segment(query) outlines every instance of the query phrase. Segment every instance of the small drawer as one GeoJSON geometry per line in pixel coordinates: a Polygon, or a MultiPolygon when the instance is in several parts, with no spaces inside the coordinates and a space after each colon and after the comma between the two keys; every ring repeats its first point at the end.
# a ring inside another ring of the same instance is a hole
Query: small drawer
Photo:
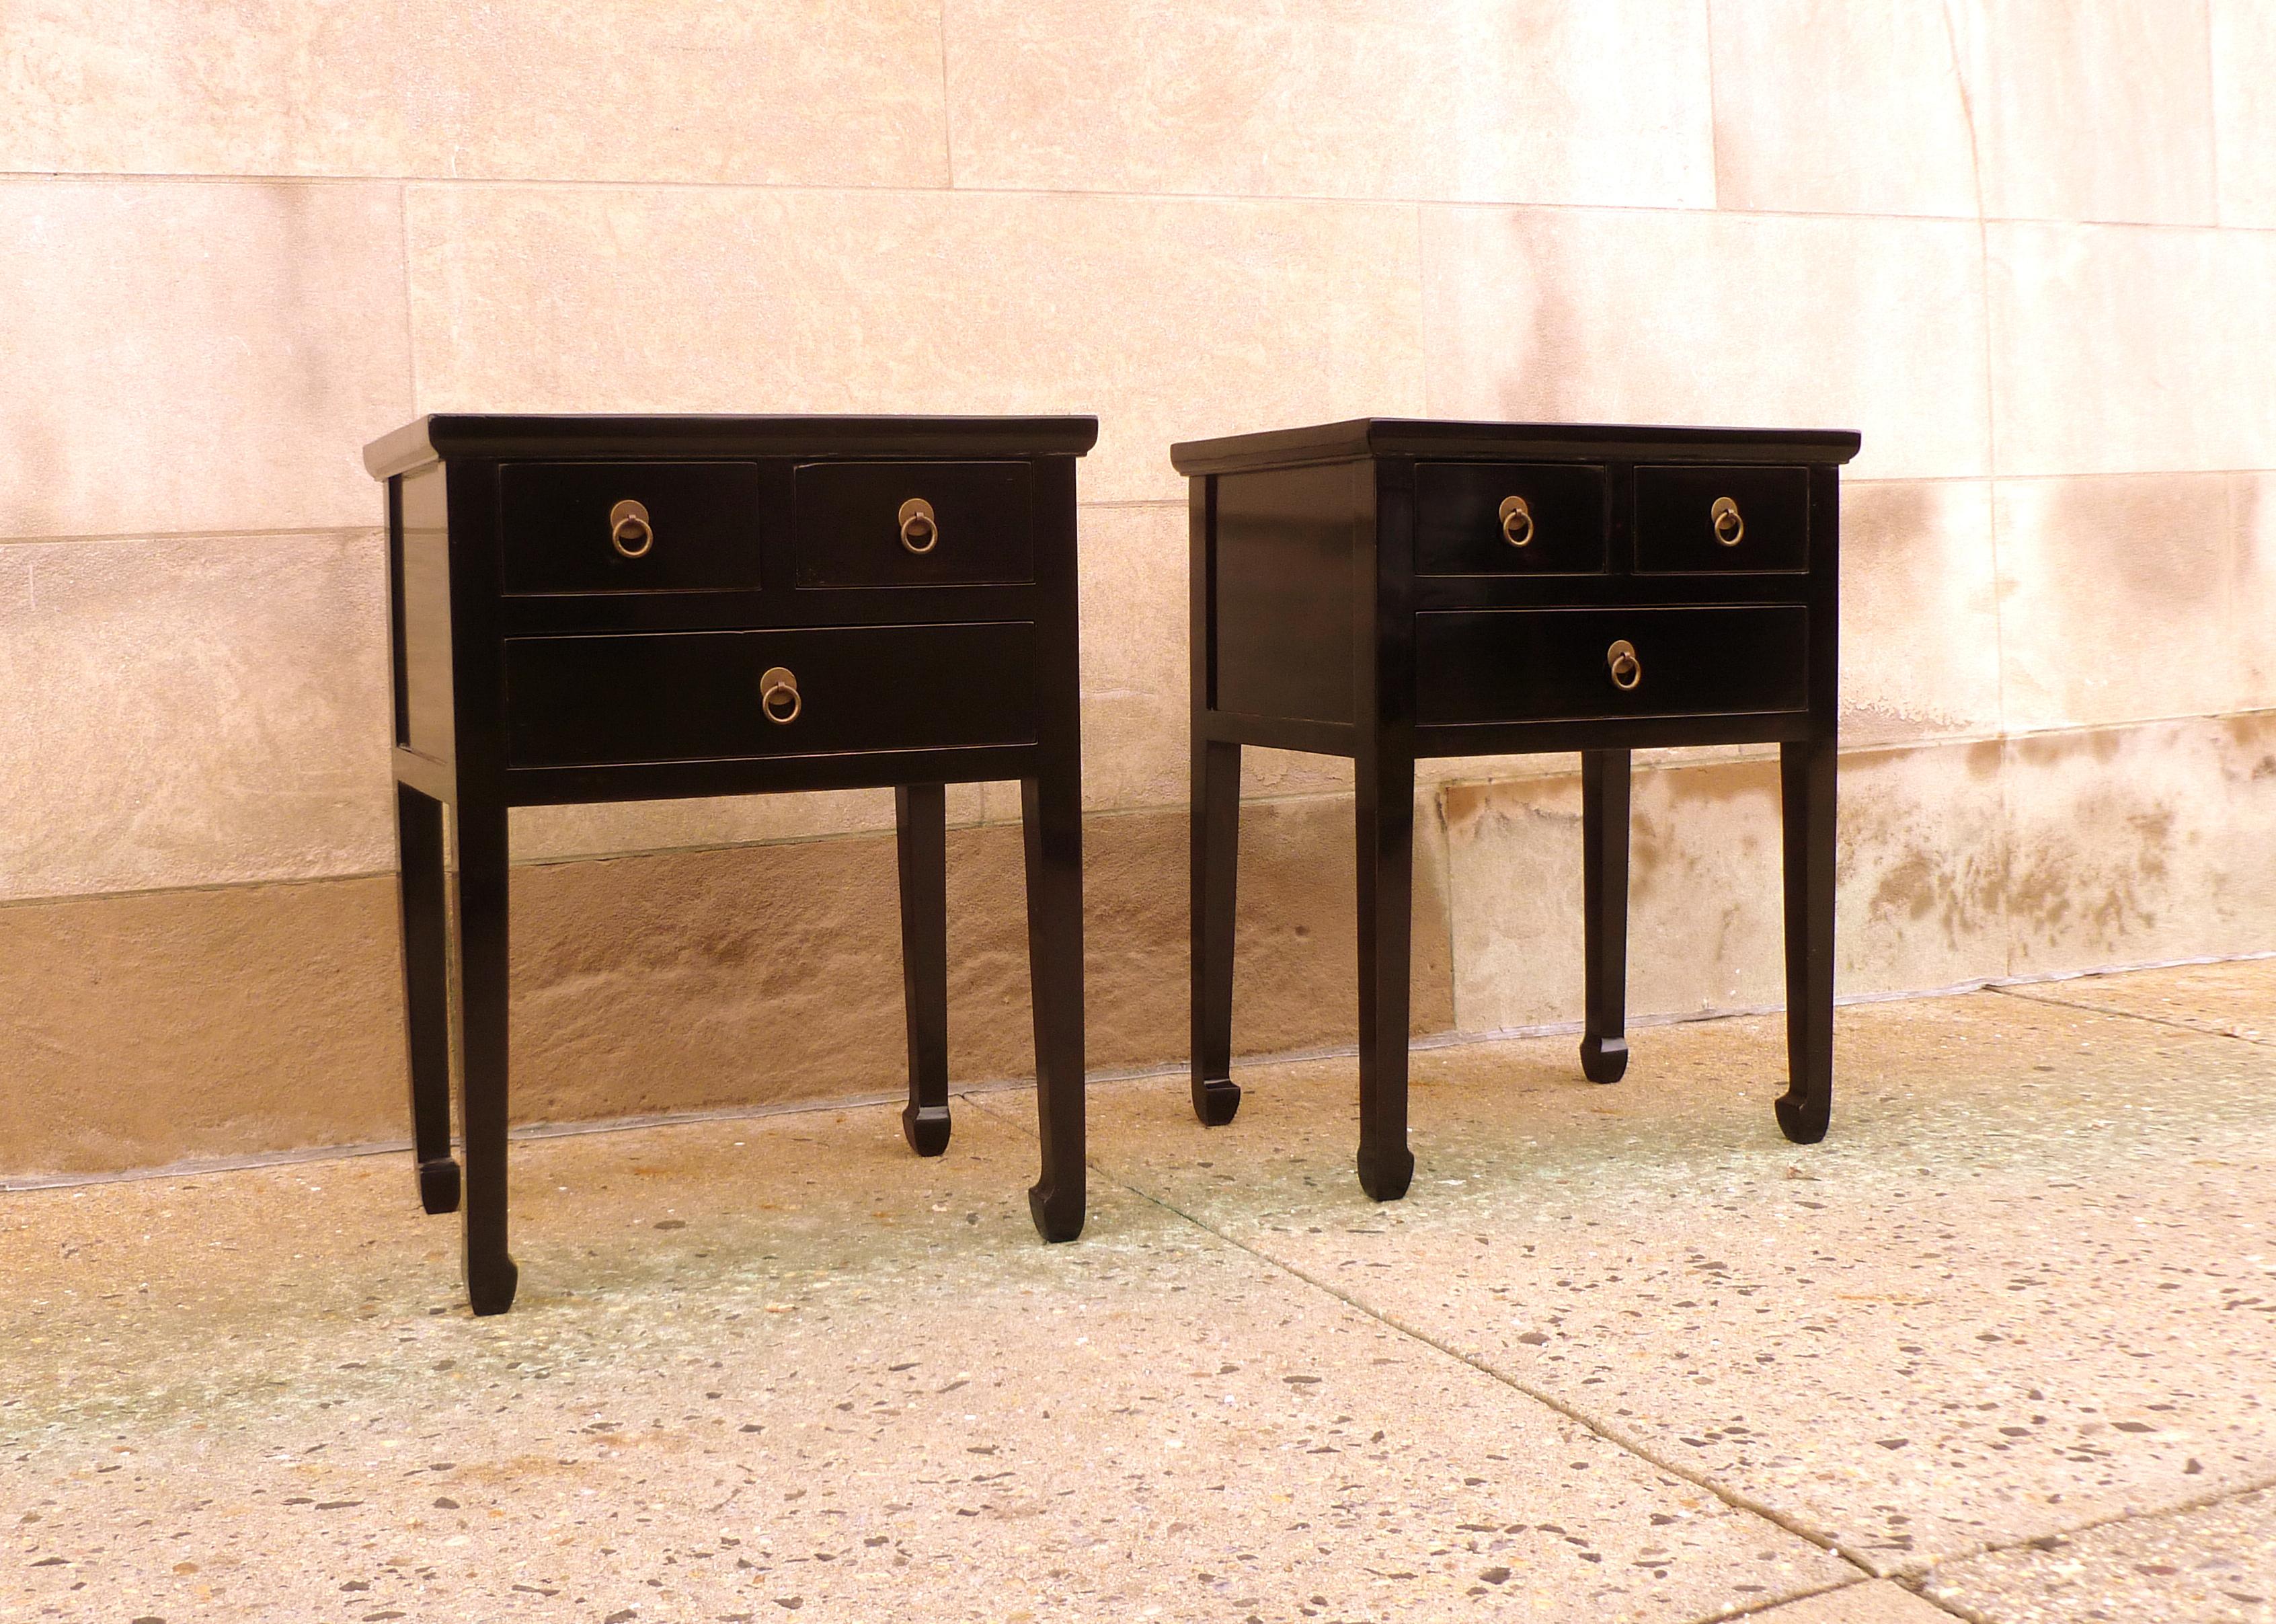
{"type": "Polygon", "coordinates": [[[1432,576],[1522,573],[1597,573],[1606,567],[1605,475],[1600,468],[1584,466],[1511,463],[1426,462],[1416,465],[1415,573],[1432,576]]]}
{"type": "Polygon", "coordinates": [[[1434,611],[1417,614],[1415,648],[1416,721],[1423,725],[1797,711],[1808,709],[1808,610],[1801,604],[1746,607],[1434,611]]]}
{"type": "Polygon", "coordinates": [[[533,462],[505,465],[499,474],[503,590],[509,596],[674,590],[757,589],[761,583],[762,485],[759,467],[752,462],[533,462]]]}
{"type": "Polygon", "coordinates": [[[1635,567],[1640,573],[1802,572],[1808,568],[1808,474],[1805,469],[1780,467],[1642,467],[1635,471],[1635,567]]]}
{"type": "Polygon", "coordinates": [[[961,625],[512,638],[505,644],[510,767],[560,767],[1028,743],[1036,739],[1035,627],[1028,623],[978,623],[961,625]]]}
{"type": "Polygon", "coordinates": [[[816,588],[1024,583],[1035,580],[1030,512],[1031,471],[1027,462],[829,463],[802,465],[796,470],[798,586],[816,588]]]}

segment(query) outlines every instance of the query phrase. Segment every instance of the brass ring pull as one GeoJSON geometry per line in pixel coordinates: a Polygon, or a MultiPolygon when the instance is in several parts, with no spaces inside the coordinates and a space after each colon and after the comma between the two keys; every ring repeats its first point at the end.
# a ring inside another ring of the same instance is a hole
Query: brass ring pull
{"type": "Polygon", "coordinates": [[[913,554],[922,555],[930,552],[937,545],[939,532],[936,515],[929,502],[921,497],[913,497],[902,503],[899,513],[899,535],[903,546],[913,554]]]}
{"type": "Polygon", "coordinates": [[[1503,536],[1513,547],[1524,548],[1533,538],[1535,527],[1529,505],[1523,497],[1513,495],[1500,504],[1499,517],[1503,536]]]}
{"type": "Polygon", "coordinates": [[[796,720],[803,708],[796,675],[786,668],[778,666],[767,670],[761,678],[761,702],[762,710],[770,721],[778,725],[787,725],[796,720]]]}
{"type": "Polygon", "coordinates": [[[1744,522],[1738,505],[1734,499],[1726,496],[1716,498],[1711,509],[1711,522],[1714,534],[1720,543],[1726,547],[1736,546],[1744,536],[1744,522]]]}
{"type": "Polygon", "coordinates": [[[644,557],[652,548],[655,537],[649,512],[639,501],[626,500],[616,503],[610,513],[611,540],[617,551],[627,559],[644,557]]]}
{"type": "Polygon", "coordinates": [[[1613,641],[1607,652],[1608,669],[1612,685],[1622,692],[1633,691],[1641,682],[1641,664],[1633,645],[1626,640],[1613,641]]]}

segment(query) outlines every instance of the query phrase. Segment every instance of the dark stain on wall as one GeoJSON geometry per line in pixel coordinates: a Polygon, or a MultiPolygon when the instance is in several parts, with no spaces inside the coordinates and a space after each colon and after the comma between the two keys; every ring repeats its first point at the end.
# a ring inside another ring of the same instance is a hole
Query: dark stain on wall
{"type": "MultiPolygon", "coordinates": [[[[1864,907],[1866,920],[1898,931],[1935,929],[1948,948],[2000,928],[2008,902],[2009,881],[2006,833],[1996,799],[1956,800],[1923,793],[1921,784],[1900,781],[1885,787],[1876,768],[1911,758],[1948,757],[1953,747],[1929,747],[1923,749],[1868,753],[1845,758],[1841,837],[1836,884],[1847,890],[1870,874],[1873,890],[1864,907]]],[[[1984,785],[1997,781],[2001,747],[1994,741],[1958,747],[1962,769],[1971,784],[1984,785]]]]}
{"type": "Polygon", "coordinates": [[[2046,943],[2061,937],[2086,952],[2121,952],[2125,942],[2151,940],[2173,890],[2174,860],[2183,823],[2172,796],[2190,793],[2186,762],[2148,743],[2143,729],[2108,729],[2037,736],[2010,741],[2011,760],[2037,800],[2017,816],[2009,912],[2016,931],[2046,943]]]}

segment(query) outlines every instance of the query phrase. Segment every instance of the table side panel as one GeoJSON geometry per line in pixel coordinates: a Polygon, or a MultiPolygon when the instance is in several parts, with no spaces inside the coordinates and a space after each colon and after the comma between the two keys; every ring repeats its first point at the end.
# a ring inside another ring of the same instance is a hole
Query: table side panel
{"type": "Polygon", "coordinates": [[[442,763],[455,756],[450,552],[444,470],[438,464],[390,481],[390,588],[395,742],[442,763]]]}
{"type": "Polygon", "coordinates": [[[1812,633],[1809,659],[1812,737],[1833,741],[1838,737],[1839,710],[1840,545],[1840,472],[1837,467],[1821,467],[1809,470],[1809,490],[1811,563],[1808,576],[1812,633]]]}
{"type": "Polygon", "coordinates": [[[1361,549],[1355,534],[1354,471],[1364,476],[1369,465],[1347,463],[1216,477],[1211,554],[1215,573],[1210,617],[1215,633],[1213,707],[1220,710],[1319,722],[1348,723],[1354,719],[1353,666],[1355,577],[1361,549]]]}
{"type": "Polygon", "coordinates": [[[505,755],[505,694],[501,639],[502,583],[498,497],[500,465],[494,461],[453,459],[444,462],[449,538],[455,764],[462,804],[503,804],[505,755]]]}

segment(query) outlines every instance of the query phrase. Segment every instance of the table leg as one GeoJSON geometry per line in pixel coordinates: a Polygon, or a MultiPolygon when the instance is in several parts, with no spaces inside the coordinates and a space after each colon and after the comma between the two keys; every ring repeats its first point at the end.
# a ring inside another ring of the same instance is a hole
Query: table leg
{"type": "Polygon", "coordinates": [[[901,1118],[906,1140],[918,1156],[939,1156],[950,1142],[951,1121],[948,1097],[945,785],[937,783],[896,787],[896,821],[904,990],[908,1059],[908,1099],[901,1118]]]}
{"type": "Polygon", "coordinates": [[[1834,976],[1836,796],[1836,747],[1828,740],[1782,744],[1781,763],[1789,1088],[1776,1102],[1777,1119],[1787,1137],[1798,1143],[1816,1143],[1828,1131],[1832,1098],[1834,976]]]}
{"type": "Polygon", "coordinates": [[[1415,1160],[1407,1141],[1409,1018],[1414,764],[1409,756],[1383,755],[1358,763],[1356,803],[1361,1141],[1357,1164],[1360,1180],[1368,1195],[1379,1202],[1403,1197],[1411,1181],[1415,1160]]]}
{"type": "Polygon", "coordinates": [[[497,1314],[511,1308],[519,1274],[508,1250],[508,1007],[507,817],[504,806],[469,804],[462,799],[454,815],[459,884],[460,1100],[466,1176],[463,1216],[463,1269],[470,1301],[476,1315],[497,1314]]]}
{"type": "Polygon", "coordinates": [[[1229,1077],[1235,927],[1241,746],[1195,737],[1192,753],[1190,894],[1191,1095],[1194,1112],[1205,1126],[1221,1126],[1232,1121],[1240,1104],[1241,1089],[1229,1077]]]}
{"type": "Polygon", "coordinates": [[[1084,1222],[1086,1188],[1081,804],[1079,763],[1071,761],[1042,777],[1021,782],[1029,948],[1042,1177],[1030,1191],[1030,1209],[1036,1227],[1048,1241],[1074,1241],[1084,1222]]]}
{"type": "Polygon", "coordinates": [[[1630,831],[1630,752],[1625,748],[1582,751],[1582,816],[1584,846],[1585,1022],[1580,1054],[1585,1076],[1605,1085],[1621,1080],[1629,1060],[1625,1034],[1625,989],[1630,831]]]}
{"type": "Polygon", "coordinates": [[[449,925],[443,805],[406,784],[396,785],[396,803],[399,859],[398,892],[414,1162],[421,1205],[430,1215],[456,1211],[460,1200],[460,1169],[451,1154],[450,1133],[449,925]]]}

